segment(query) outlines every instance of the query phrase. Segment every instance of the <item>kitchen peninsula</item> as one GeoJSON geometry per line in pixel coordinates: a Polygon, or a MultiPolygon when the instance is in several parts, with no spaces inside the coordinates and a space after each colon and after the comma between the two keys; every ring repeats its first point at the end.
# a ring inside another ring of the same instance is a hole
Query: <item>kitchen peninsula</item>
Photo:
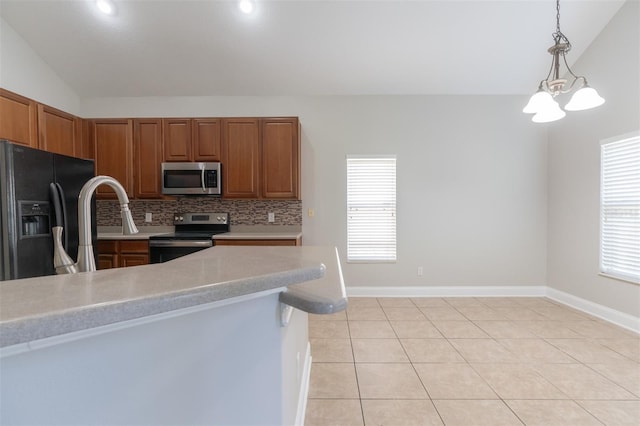
{"type": "Polygon", "coordinates": [[[214,247],[166,263],[61,276],[41,277],[0,283],[0,365],[1,373],[0,424],[285,424],[302,423],[310,363],[306,312],[331,313],[346,308],[346,296],[338,257],[335,248],[303,246],[299,247],[214,247]]]}

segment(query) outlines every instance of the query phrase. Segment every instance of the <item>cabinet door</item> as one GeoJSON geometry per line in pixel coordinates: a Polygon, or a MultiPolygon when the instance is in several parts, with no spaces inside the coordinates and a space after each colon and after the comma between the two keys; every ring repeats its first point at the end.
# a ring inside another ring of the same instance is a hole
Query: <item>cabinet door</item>
{"type": "Polygon", "coordinates": [[[116,268],[119,267],[118,260],[118,254],[99,254],[98,256],[97,269],[99,270],[116,268]]]}
{"type": "Polygon", "coordinates": [[[191,161],[192,156],[191,151],[191,119],[163,119],[164,143],[164,161],[191,161]]]}
{"type": "Polygon", "coordinates": [[[161,164],[163,159],[162,138],[162,124],[160,119],[136,119],[134,122],[134,167],[135,197],[141,199],[162,198],[161,175],[161,164]]]}
{"type": "Polygon", "coordinates": [[[149,254],[120,254],[120,267],[126,267],[144,265],[149,264],[149,254]]]}
{"type": "Polygon", "coordinates": [[[192,119],[193,153],[193,160],[198,161],[220,161],[220,147],[221,131],[220,120],[216,119],[192,119]]]}
{"type": "Polygon", "coordinates": [[[259,141],[259,119],[239,118],[241,119],[223,119],[223,134],[222,145],[223,163],[222,167],[223,175],[223,198],[259,198],[258,186],[259,182],[259,160],[260,156],[259,141]]]}
{"type": "Polygon", "coordinates": [[[98,252],[97,267],[100,270],[105,269],[118,268],[117,241],[109,240],[98,240],[97,243],[98,252]]]}
{"type": "Polygon", "coordinates": [[[294,118],[276,119],[262,119],[262,171],[261,192],[262,198],[281,199],[299,199],[299,181],[300,145],[298,120],[294,118]]]}
{"type": "MultiPolygon", "coordinates": [[[[133,165],[132,120],[92,120],[92,136],[94,144],[94,150],[96,169],[96,175],[107,175],[112,177],[119,181],[124,188],[129,197],[133,197],[133,165]]],[[[108,185],[101,185],[96,192],[97,198],[108,199],[113,199],[117,198],[115,193],[108,185]]]]}
{"type": "Polygon", "coordinates": [[[77,157],[81,156],[82,152],[82,122],[80,118],[48,106],[39,103],[37,107],[38,125],[38,148],[51,152],[77,157]]]}
{"type": "Polygon", "coordinates": [[[6,139],[12,142],[36,148],[38,147],[37,132],[37,121],[36,102],[3,89],[0,89],[0,139],[6,139]]]}

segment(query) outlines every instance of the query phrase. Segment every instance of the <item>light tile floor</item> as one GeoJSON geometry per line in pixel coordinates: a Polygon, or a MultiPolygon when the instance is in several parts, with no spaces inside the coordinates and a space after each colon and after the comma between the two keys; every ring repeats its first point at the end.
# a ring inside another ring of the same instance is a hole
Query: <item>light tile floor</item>
{"type": "Polygon", "coordinates": [[[640,336],[636,334],[545,298],[350,298],[348,311],[332,315],[309,315],[309,334],[313,360],[305,425],[396,425],[400,426],[423,425],[640,425],[640,336]]]}

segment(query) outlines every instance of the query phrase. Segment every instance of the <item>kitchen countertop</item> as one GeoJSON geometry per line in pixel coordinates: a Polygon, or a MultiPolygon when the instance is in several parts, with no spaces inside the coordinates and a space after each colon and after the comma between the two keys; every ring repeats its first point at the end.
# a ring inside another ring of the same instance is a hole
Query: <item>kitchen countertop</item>
{"type": "Polygon", "coordinates": [[[347,302],[345,288],[336,249],[331,247],[230,247],[216,246],[164,263],[83,273],[32,278],[0,282],[0,347],[3,347],[171,311],[274,289],[288,287],[280,296],[281,302],[311,313],[332,313],[345,309],[347,302]]]}
{"type": "MultiPolygon", "coordinates": [[[[213,239],[274,239],[297,239],[302,237],[302,232],[298,230],[292,230],[287,227],[260,227],[243,226],[245,227],[232,227],[231,232],[214,235],[213,239]]],[[[174,232],[174,227],[155,227],[149,226],[147,227],[139,227],[139,233],[131,235],[123,235],[121,227],[99,227],[97,240],[140,240],[149,239],[151,236],[174,232]]]]}
{"type": "Polygon", "coordinates": [[[230,232],[214,235],[213,238],[215,240],[230,239],[228,240],[237,239],[296,239],[302,237],[302,232],[234,232],[230,232]]]}
{"type": "Polygon", "coordinates": [[[151,236],[160,235],[168,232],[140,232],[136,234],[126,235],[121,233],[109,232],[102,232],[97,234],[97,240],[148,240],[151,236]]]}
{"type": "Polygon", "coordinates": [[[122,234],[122,226],[98,226],[97,240],[145,240],[152,236],[157,235],[174,232],[174,226],[138,226],[139,233],[130,235],[126,235],[122,234]]]}

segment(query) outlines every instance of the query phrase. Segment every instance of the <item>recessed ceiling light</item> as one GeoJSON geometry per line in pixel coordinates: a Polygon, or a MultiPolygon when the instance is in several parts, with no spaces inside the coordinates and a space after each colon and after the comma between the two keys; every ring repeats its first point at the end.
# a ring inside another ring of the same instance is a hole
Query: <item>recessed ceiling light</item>
{"type": "Polygon", "coordinates": [[[114,15],[116,10],[115,8],[115,4],[110,0],[96,0],[95,2],[96,6],[103,14],[110,15],[114,15]]]}
{"type": "Polygon", "coordinates": [[[255,1],[253,0],[239,0],[238,4],[238,8],[244,13],[246,14],[250,14],[254,11],[255,7],[255,1]]]}

